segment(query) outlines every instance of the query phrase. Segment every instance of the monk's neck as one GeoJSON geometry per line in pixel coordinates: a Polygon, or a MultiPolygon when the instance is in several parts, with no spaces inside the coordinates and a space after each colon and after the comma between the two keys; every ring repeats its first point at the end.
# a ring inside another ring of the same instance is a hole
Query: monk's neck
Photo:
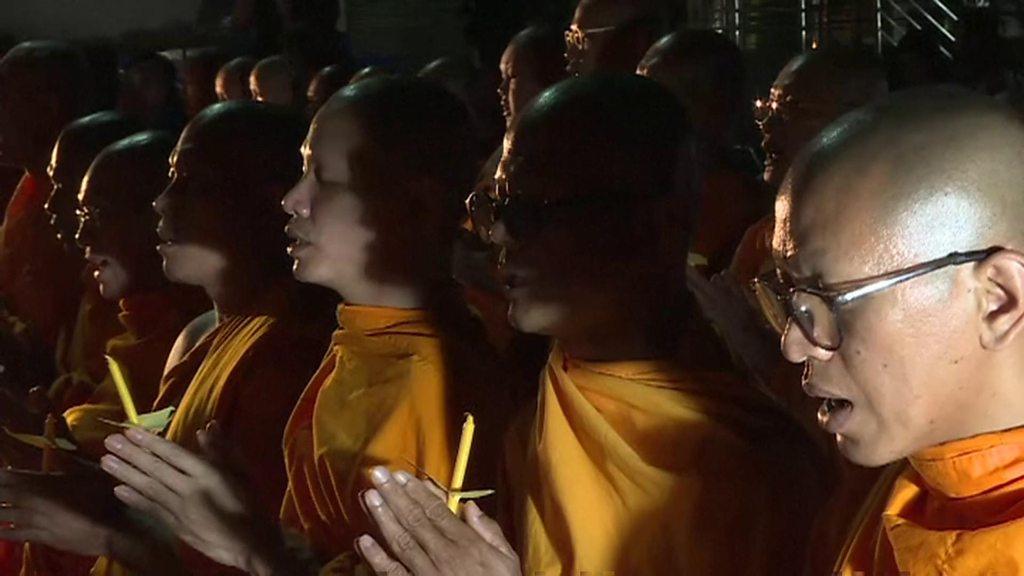
{"type": "Polygon", "coordinates": [[[234,271],[226,275],[202,287],[213,304],[218,317],[242,315],[252,315],[262,313],[261,306],[266,303],[265,293],[281,283],[281,278],[270,274],[251,271],[234,271]]]}
{"type": "Polygon", "coordinates": [[[665,351],[654,343],[652,336],[638,326],[617,326],[598,331],[592,331],[577,337],[557,338],[562,350],[575,359],[598,362],[623,361],[661,358],[666,355],[665,351]]]}
{"type": "Polygon", "coordinates": [[[623,310],[628,310],[629,314],[608,322],[601,326],[591,327],[576,334],[567,333],[555,336],[563,350],[573,358],[589,361],[620,361],[662,359],[677,356],[680,342],[692,327],[687,316],[688,305],[667,294],[661,297],[650,298],[648,302],[657,302],[659,306],[649,306],[646,310],[642,304],[623,306],[623,310]]]}
{"type": "Polygon", "coordinates": [[[408,278],[391,282],[378,282],[366,279],[355,282],[349,282],[335,288],[345,302],[354,305],[403,309],[414,309],[425,308],[429,306],[438,286],[443,283],[443,279],[437,278],[408,278]]]}

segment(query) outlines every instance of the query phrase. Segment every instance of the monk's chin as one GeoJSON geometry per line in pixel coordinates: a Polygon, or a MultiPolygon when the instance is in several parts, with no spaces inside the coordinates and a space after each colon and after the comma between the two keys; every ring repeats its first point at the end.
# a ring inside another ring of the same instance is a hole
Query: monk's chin
{"type": "Polygon", "coordinates": [[[874,449],[845,435],[839,434],[835,434],[835,440],[839,451],[848,461],[859,466],[870,468],[881,467],[900,459],[900,457],[889,454],[884,450],[874,449]]]}

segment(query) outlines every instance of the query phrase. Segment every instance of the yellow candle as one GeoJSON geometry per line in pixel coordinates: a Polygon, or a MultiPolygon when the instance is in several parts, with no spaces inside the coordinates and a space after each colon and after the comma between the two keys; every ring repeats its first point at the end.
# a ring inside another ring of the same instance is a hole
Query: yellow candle
{"type": "Polygon", "coordinates": [[[475,428],[475,423],[472,415],[467,413],[463,426],[454,468],[452,480],[447,501],[447,506],[453,513],[457,513],[460,499],[461,498],[459,493],[462,489],[471,449],[475,428]]]}
{"type": "Polygon", "coordinates": [[[109,354],[106,358],[111,375],[113,379],[125,412],[129,422],[135,426],[139,423],[138,413],[135,406],[126,380],[120,366],[109,354]]]}

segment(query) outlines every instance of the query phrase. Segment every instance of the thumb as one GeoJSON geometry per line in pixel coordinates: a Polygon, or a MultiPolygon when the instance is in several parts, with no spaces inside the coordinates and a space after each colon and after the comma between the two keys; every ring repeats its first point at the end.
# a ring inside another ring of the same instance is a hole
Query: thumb
{"type": "Polygon", "coordinates": [[[475,502],[470,501],[464,505],[463,509],[465,518],[468,525],[482,538],[489,544],[511,558],[516,556],[504,535],[498,523],[482,512],[475,502]]]}

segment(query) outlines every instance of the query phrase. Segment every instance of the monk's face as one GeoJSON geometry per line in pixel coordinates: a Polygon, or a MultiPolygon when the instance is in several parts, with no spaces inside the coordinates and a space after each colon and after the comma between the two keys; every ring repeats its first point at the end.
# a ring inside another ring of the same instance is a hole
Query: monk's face
{"type": "Polygon", "coordinates": [[[154,247],[156,216],[153,212],[133,210],[123,199],[132,195],[131,187],[138,184],[132,173],[133,166],[129,163],[115,161],[95,166],[83,182],[78,200],[79,208],[79,227],[77,238],[102,296],[109,301],[117,301],[138,291],[138,287],[146,283],[147,277],[159,272],[159,259],[154,247]]]}
{"type": "Polygon", "coordinates": [[[242,100],[247,100],[251,99],[251,94],[248,85],[248,80],[223,67],[218,73],[216,78],[215,85],[216,94],[219,101],[242,100]]]}
{"type": "Polygon", "coordinates": [[[85,169],[88,165],[88,159],[75,158],[73,153],[67,150],[67,146],[58,141],[53,150],[47,170],[52,186],[45,208],[52,226],[58,238],[70,250],[76,249],[75,240],[78,224],[76,212],[77,204],[76,199],[85,169]]]}
{"type": "Polygon", "coordinates": [[[789,167],[800,151],[805,146],[829,124],[847,111],[842,104],[846,99],[840,90],[835,78],[821,66],[808,66],[806,56],[797,56],[780,73],[773,84],[767,101],[761,103],[765,110],[760,126],[763,134],[762,146],[766,155],[763,180],[774,188],[780,185],[789,167]]]}
{"type": "Polygon", "coordinates": [[[491,239],[501,248],[500,273],[510,305],[508,315],[510,321],[519,331],[550,336],[565,340],[582,338],[601,333],[619,322],[629,296],[636,291],[634,268],[636,259],[629,248],[636,231],[622,204],[593,201],[587,198],[587,191],[576,190],[550,171],[534,169],[527,160],[522,160],[513,139],[507,139],[503,156],[496,173],[497,196],[510,198],[509,212],[529,212],[535,215],[524,225],[502,216],[491,231],[491,239]]]}
{"type": "Polygon", "coordinates": [[[632,73],[643,54],[649,46],[642,46],[643,38],[632,25],[637,17],[629,2],[611,2],[607,0],[581,0],[577,7],[566,38],[566,70],[570,75],[579,76],[599,71],[632,73]]]}
{"type": "MultiPolygon", "coordinates": [[[[958,437],[958,427],[977,402],[978,390],[966,384],[978,377],[974,370],[987,362],[978,344],[978,299],[971,295],[978,287],[971,280],[971,265],[943,269],[839,307],[834,315],[842,337],[838,350],[830,351],[817,346],[791,320],[782,341],[785,358],[805,365],[804,392],[823,401],[817,416],[822,427],[835,437],[841,452],[860,465],[877,466],[903,458],[919,450],[958,437]]],[[[903,177],[908,164],[886,165],[883,161],[857,158],[834,165],[812,179],[787,178],[777,202],[773,251],[781,276],[797,285],[831,287],[838,283],[866,278],[941,257],[953,251],[986,248],[942,240],[954,236],[928,225],[939,214],[956,214],[959,221],[970,224],[975,211],[952,196],[944,197],[941,181],[926,182],[918,175],[903,177]],[[933,199],[896,214],[872,198],[880,190],[897,190],[920,185],[935,186],[933,199]]]]}
{"type": "Polygon", "coordinates": [[[503,54],[500,64],[500,69],[502,81],[499,87],[499,95],[503,113],[507,126],[511,125],[512,119],[518,114],[541,92],[547,87],[539,77],[536,70],[531,69],[529,58],[525,56],[517,42],[511,42],[503,54]]]}
{"type": "Polygon", "coordinates": [[[283,106],[290,106],[294,104],[294,95],[291,84],[290,79],[283,75],[277,74],[272,74],[256,69],[250,76],[249,86],[253,100],[283,106]]]}
{"type": "Polygon", "coordinates": [[[157,250],[163,258],[165,275],[170,281],[199,286],[204,286],[217,281],[227,269],[232,255],[238,250],[239,238],[233,238],[225,220],[232,218],[225,197],[226,182],[231,179],[230,169],[204,162],[203,146],[193,136],[193,129],[190,125],[185,131],[171,155],[168,187],[153,203],[159,218],[157,231],[160,241],[157,250]]]}
{"type": "Polygon", "coordinates": [[[314,119],[303,147],[304,173],[300,181],[284,198],[283,209],[292,216],[285,230],[293,241],[287,250],[294,260],[293,273],[298,280],[325,286],[341,293],[365,274],[370,262],[369,250],[378,233],[368,221],[371,197],[366,182],[358,177],[359,153],[365,142],[363,130],[351,115],[343,112],[322,113],[314,119]]]}

